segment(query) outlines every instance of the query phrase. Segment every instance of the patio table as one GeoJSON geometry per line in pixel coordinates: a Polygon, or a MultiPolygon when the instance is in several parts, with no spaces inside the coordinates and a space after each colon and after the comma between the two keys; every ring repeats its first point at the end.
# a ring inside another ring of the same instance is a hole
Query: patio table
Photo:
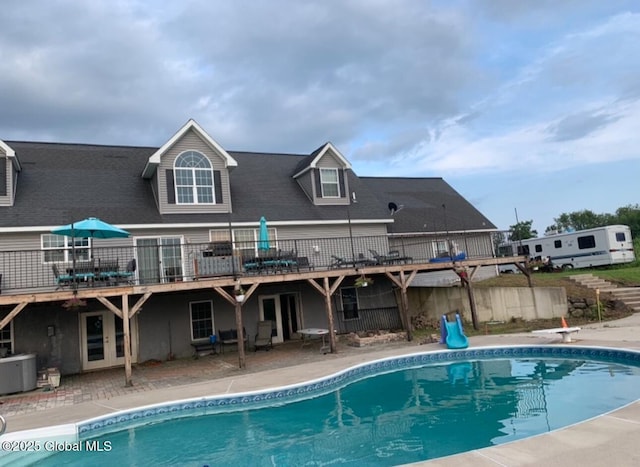
{"type": "Polygon", "coordinates": [[[320,349],[321,353],[325,354],[331,349],[325,342],[325,336],[329,334],[329,330],[321,328],[306,328],[304,329],[299,329],[297,332],[302,335],[303,339],[302,346],[303,347],[310,342],[307,342],[314,337],[320,337],[322,340],[322,345],[320,349]]]}

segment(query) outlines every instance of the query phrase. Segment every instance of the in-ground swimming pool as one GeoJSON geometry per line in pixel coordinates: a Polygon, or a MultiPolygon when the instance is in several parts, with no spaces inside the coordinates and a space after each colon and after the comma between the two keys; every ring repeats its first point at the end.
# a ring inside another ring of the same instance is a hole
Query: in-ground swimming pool
{"type": "Polygon", "coordinates": [[[638,353],[607,349],[556,347],[518,347],[506,349],[474,349],[465,351],[428,353],[374,362],[347,370],[325,380],[268,392],[182,402],[129,412],[80,424],[81,442],[88,440],[94,446],[110,445],[110,452],[66,452],[53,455],[38,465],[315,465],[338,464],[363,465],[396,465],[434,458],[512,441],[557,429],[621,407],[640,398],[640,357],[638,353]]]}

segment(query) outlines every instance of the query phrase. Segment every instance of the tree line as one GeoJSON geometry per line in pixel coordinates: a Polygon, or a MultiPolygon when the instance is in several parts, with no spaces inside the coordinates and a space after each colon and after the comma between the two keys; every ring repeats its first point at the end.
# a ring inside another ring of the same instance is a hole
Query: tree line
{"type": "MultiPolygon", "coordinates": [[[[629,226],[634,239],[640,238],[640,204],[635,204],[618,208],[614,214],[597,214],[590,210],[575,211],[568,213],[563,213],[554,219],[554,223],[545,229],[545,234],[550,234],[576,230],[581,230],[609,225],[613,225],[620,224],[629,226]]],[[[534,238],[538,236],[538,232],[532,228],[533,220],[522,221],[510,226],[509,231],[508,240],[513,241],[524,240],[530,238],[534,238]]]]}

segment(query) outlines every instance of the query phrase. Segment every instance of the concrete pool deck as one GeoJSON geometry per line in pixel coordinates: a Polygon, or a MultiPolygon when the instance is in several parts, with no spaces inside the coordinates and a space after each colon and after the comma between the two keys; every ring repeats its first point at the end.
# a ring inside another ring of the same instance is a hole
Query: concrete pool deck
{"type": "MultiPolygon", "coordinates": [[[[381,358],[445,349],[443,345],[400,342],[371,347],[357,348],[340,343],[337,354],[322,355],[318,345],[301,348],[298,342],[279,346],[268,352],[247,352],[247,369],[237,369],[237,353],[229,352],[221,355],[137,365],[133,372],[133,387],[124,388],[124,372],[121,368],[62,378],[61,386],[56,392],[39,390],[17,395],[0,397],[0,413],[7,420],[7,433],[18,431],[77,422],[121,410],[182,399],[266,389],[312,380],[358,364],[381,358]]],[[[640,465],[640,401],[605,415],[553,432],[516,442],[416,464],[434,466],[561,466],[640,465]]],[[[584,326],[572,343],[563,345],[596,346],[640,350],[640,312],[622,320],[584,326]]],[[[561,336],[526,333],[476,336],[470,338],[470,347],[561,344],[561,336]]]]}

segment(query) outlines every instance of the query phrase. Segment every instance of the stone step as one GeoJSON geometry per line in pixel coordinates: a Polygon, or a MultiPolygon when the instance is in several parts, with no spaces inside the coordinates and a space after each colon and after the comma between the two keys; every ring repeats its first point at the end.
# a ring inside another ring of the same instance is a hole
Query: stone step
{"type": "Polygon", "coordinates": [[[591,277],[596,277],[592,275],[594,274],[588,273],[584,273],[580,274],[576,274],[568,276],[570,278],[568,279],[574,280],[582,278],[591,277]]]}
{"type": "Polygon", "coordinates": [[[592,289],[597,289],[601,292],[606,293],[610,293],[613,298],[622,302],[636,312],[640,312],[640,287],[618,287],[610,282],[597,277],[590,273],[569,276],[570,279],[583,286],[592,289]]]}
{"type": "Polygon", "coordinates": [[[623,297],[613,296],[614,299],[622,301],[630,305],[633,305],[640,304],[640,297],[623,297]]]}
{"type": "Polygon", "coordinates": [[[617,287],[610,283],[605,281],[590,281],[588,282],[577,282],[580,284],[591,289],[600,289],[615,290],[617,287]]]}
{"type": "Polygon", "coordinates": [[[619,299],[631,300],[636,299],[640,299],[640,294],[636,293],[631,293],[621,294],[616,292],[618,291],[613,291],[612,290],[611,295],[619,299]]]}
{"type": "Polygon", "coordinates": [[[628,296],[636,295],[640,296],[640,288],[618,288],[616,289],[615,290],[615,294],[618,295],[624,296],[625,295],[630,295],[628,296]]]}

